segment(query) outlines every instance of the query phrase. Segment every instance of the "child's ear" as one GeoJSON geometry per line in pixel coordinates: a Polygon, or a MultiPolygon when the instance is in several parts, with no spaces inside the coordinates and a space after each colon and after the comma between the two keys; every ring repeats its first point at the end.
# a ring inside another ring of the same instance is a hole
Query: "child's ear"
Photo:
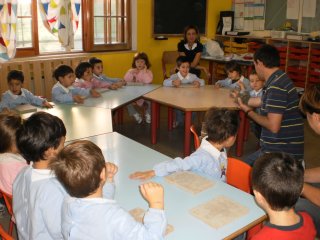
{"type": "Polygon", "coordinates": [[[100,174],[100,178],[103,183],[106,181],[106,167],[104,167],[101,172],[100,174]]]}
{"type": "Polygon", "coordinates": [[[265,201],[266,203],[265,199],[262,194],[258,191],[254,189],[253,188],[253,192],[255,196],[256,201],[258,204],[259,205],[262,207],[265,206],[265,201]]]}

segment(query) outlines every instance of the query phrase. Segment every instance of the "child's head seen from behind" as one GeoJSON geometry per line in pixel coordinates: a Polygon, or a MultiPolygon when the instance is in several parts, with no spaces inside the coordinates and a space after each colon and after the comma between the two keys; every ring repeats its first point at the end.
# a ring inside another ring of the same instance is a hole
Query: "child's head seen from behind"
{"type": "Polygon", "coordinates": [[[49,160],[58,152],[62,149],[64,144],[66,133],[66,129],[62,120],[57,117],[45,112],[37,112],[32,115],[27,119],[23,123],[21,127],[17,132],[16,136],[18,149],[25,159],[29,162],[38,162],[42,160],[49,160]]]}
{"type": "Polygon", "coordinates": [[[267,209],[269,208],[274,211],[285,211],[293,208],[301,194],[303,188],[304,176],[304,169],[301,161],[295,159],[288,154],[282,153],[266,153],[256,160],[252,170],[252,186],[258,203],[262,208],[267,209]]]}
{"type": "Polygon", "coordinates": [[[7,81],[9,89],[14,95],[20,95],[21,93],[21,89],[23,85],[24,79],[24,75],[22,71],[16,70],[12,70],[8,73],[7,77],[7,81]]]}
{"type": "Polygon", "coordinates": [[[76,77],[80,79],[81,78],[86,81],[91,81],[92,77],[93,77],[92,72],[92,65],[88,62],[83,62],[79,63],[75,70],[75,73],[76,77]]]}
{"type": "Polygon", "coordinates": [[[148,58],[147,54],[143,52],[139,52],[134,55],[134,56],[132,64],[132,68],[137,68],[135,69],[141,70],[145,69],[145,66],[148,70],[151,66],[151,65],[148,58]]]}
{"type": "Polygon", "coordinates": [[[240,78],[242,73],[240,65],[234,61],[229,61],[231,62],[227,62],[225,66],[225,71],[227,74],[229,79],[230,78],[232,80],[239,80],[240,78]]]}
{"type": "Polygon", "coordinates": [[[92,71],[96,76],[100,76],[103,72],[103,64],[102,60],[95,57],[93,57],[89,59],[89,63],[90,63],[92,67],[92,71]]]}
{"type": "Polygon", "coordinates": [[[93,143],[89,141],[85,140],[81,140],[72,143],[66,146],[57,156],[56,160],[51,163],[50,167],[55,173],[58,179],[62,184],[71,196],[79,198],[83,198],[88,196],[96,192],[97,190],[105,180],[105,160],[102,153],[100,148],[93,143]]]}
{"type": "Polygon", "coordinates": [[[19,151],[18,150],[16,146],[16,134],[17,130],[21,127],[21,123],[22,121],[21,117],[17,114],[11,112],[9,113],[4,113],[0,114],[0,137],[1,141],[0,142],[0,153],[5,153],[7,152],[16,153],[19,151]]]}
{"type": "Polygon", "coordinates": [[[184,77],[186,77],[189,73],[190,68],[190,64],[186,56],[179,56],[176,61],[177,68],[180,74],[184,77]]]}
{"type": "Polygon", "coordinates": [[[58,82],[59,80],[60,84],[67,88],[68,87],[69,87],[74,83],[75,79],[74,71],[73,70],[70,66],[66,65],[60,65],[54,70],[53,75],[53,76],[58,82]]]}
{"type": "Polygon", "coordinates": [[[239,119],[237,111],[233,110],[229,110],[224,108],[211,108],[206,112],[205,119],[205,123],[207,135],[207,140],[214,143],[220,144],[224,144],[223,148],[224,147],[231,147],[234,143],[238,131],[239,119]]]}
{"type": "Polygon", "coordinates": [[[264,81],[259,79],[259,78],[255,70],[252,70],[252,71],[249,76],[249,80],[251,89],[252,89],[256,91],[258,91],[263,88],[264,84],[264,81]]]}

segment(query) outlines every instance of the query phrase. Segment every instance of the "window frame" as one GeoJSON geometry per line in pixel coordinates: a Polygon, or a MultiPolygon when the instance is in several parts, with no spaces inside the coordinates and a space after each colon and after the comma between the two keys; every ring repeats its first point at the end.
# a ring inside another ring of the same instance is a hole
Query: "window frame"
{"type": "MultiPolygon", "coordinates": [[[[124,43],[116,43],[94,44],[94,5],[93,7],[94,1],[92,0],[81,0],[82,16],[82,37],[83,51],[74,51],[70,52],[66,51],[58,53],[60,54],[68,54],[80,52],[88,52],[111,51],[124,51],[131,50],[132,44],[132,21],[131,8],[132,0],[127,0],[124,11],[126,12],[127,20],[127,29],[123,29],[123,33],[126,38],[124,43]]],[[[39,44],[38,27],[37,4],[38,4],[37,0],[32,0],[31,12],[32,16],[32,41],[33,47],[25,48],[17,48],[15,58],[20,57],[29,57],[43,55],[56,55],[56,52],[40,54],[39,44]]]]}

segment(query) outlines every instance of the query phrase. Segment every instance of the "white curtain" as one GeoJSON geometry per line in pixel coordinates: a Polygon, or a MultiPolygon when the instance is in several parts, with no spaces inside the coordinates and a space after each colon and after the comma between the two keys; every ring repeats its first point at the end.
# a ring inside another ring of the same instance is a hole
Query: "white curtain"
{"type": "Polygon", "coordinates": [[[5,61],[10,59],[14,57],[16,52],[16,33],[17,11],[17,0],[0,0],[0,55],[0,61],[5,61]]]}

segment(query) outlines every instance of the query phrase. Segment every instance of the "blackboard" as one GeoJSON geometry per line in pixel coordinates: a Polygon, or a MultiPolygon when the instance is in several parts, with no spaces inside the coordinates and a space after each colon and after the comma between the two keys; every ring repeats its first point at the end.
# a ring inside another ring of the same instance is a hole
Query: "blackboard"
{"type": "Polygon", "coordinates": [[[199,29],[201,34],[205,34],[206,32],[207,0],[153,0],[153,36],[167,36],[182,35],[184,28],[188,25],[196,25],[199,29]]]}

